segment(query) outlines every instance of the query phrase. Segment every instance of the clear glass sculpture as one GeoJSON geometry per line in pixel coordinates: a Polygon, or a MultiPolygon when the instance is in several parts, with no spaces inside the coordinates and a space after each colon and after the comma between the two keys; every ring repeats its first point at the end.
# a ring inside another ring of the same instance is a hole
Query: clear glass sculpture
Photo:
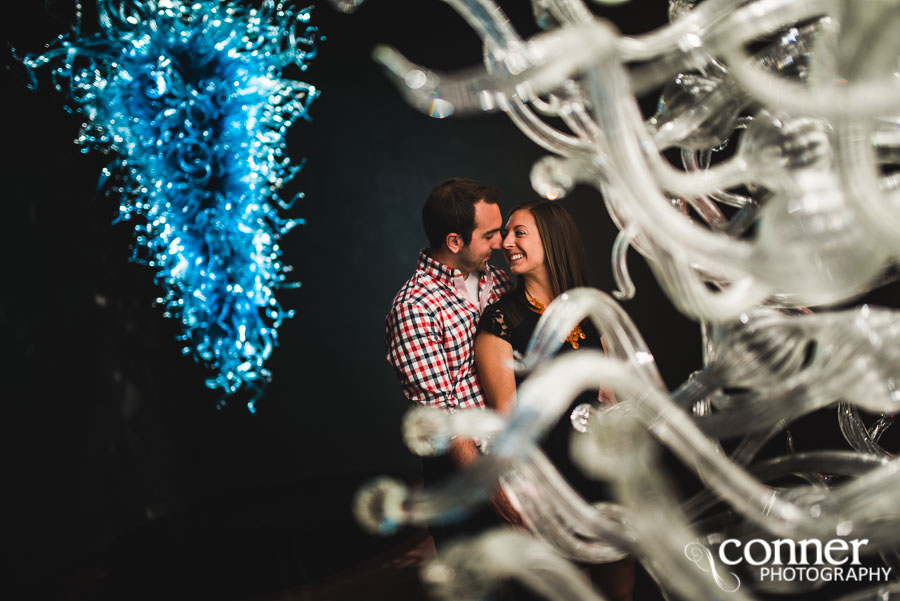
{"type": "Polygon", "coordinates": [[[900,311],[867,306],[830,310],[896,278],[900,247],[900,7],[895,0],[670,0],[671,24],[641,36],[623,36],[579,0],[533,0],[541,34],[522,39],[491,0],[448,0],[484,42],[484,65],[448,75],[412,63],[390,47],[377,48],[375,56],[412,106],[437,118],[501,110],[535,143],[551,153],[533,166],[532,183],[538,193],[555,200],[581,182],[595,186],[620,233],[613,250],[618,299],[638,295],[624,260],[631,247],[644,256],[674,306],[700,323],[704,336],[704,366],[673,392],[665,389],[648,345],[614,298],[594,290],[572,290],[556,299],[542,317],[528,351],[516,364],[528,376],[518,391],[516,410],[508,419],[488,411],[449,415],[417,409],[406,423],[406,438],[417,453],[441,453],[453,436],[491,438],[490,451],[474,466],[434,489],[410,490],[397,481],[381,480],[361,491],[356,507],[361,523],[378,531],[445,518],[484,500],[500,481],[529,525],[530,534],[499,532],[464,542],[427,569],[424,576],[445,599],[480,595],[498,578],[514,576],[550,599],[601,599],[564,559],[605,563],[628,553],[638,558],[670,599],[749,599],[762,592],[792,594],[821,588],[826,578],[764,580],[764,567],[745,554],[741,571],[727,558],[729,549],[796,549],[796,545],[864,546],[887,577],[861,581],[848,599],[897,599],[900,538],[900,468],[895,451],[879,444],[900,406],[900,311]],[[617,503],[589,504],[567,485],[536,445],[579,393],[594,386],[615,390],[618,405],[573,418],[572,454],[588,476],[614,483],[617,503]],[[786,455],[756,462],[761,447],[792,421],[833,406],[848,449],[786,455]],[[680,504],[669,491],[656,449],[661,443],[692,468],[707,490],[680,504]],[[592,319],[607,341],[607,354],[589,351],[553,358],[568,332],[584,318],[592,319]],[[636,98],[658,90],[658,112],[642,116],[636,98]],[[675,168],[662,154],[679,150],[684,168],[675,168]],[[726,453],[722,440],[737,440],[726,453]]]}

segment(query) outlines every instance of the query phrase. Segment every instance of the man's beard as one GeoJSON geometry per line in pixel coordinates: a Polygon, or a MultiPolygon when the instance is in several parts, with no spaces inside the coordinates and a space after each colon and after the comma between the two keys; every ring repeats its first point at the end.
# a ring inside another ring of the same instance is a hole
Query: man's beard
{"type": "Polygon", "coordinates": [[[485,271],[490,255],[486,257],[480,258],[476,257],[468,247],[464,247],[460,254],[464,269],[469,272],[480,271],[485,271]]]}

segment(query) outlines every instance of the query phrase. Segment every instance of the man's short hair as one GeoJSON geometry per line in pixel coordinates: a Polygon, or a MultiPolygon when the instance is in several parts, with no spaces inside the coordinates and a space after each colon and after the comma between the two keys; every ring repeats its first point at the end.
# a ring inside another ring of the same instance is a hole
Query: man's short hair
{"type": "Polygon", "coordinates": [[[461,236],[464,244],[469,244],[475,225],[475,204],[482,200],[491,204],[496,204],[500,193],[497,189],[470,179],[460,178],[452,178],[445,181],[431,191],[426,199],[422,212],[423,225],[431,248],[438,249],[443,245],[448,234],[455,233],[461,236]]]}

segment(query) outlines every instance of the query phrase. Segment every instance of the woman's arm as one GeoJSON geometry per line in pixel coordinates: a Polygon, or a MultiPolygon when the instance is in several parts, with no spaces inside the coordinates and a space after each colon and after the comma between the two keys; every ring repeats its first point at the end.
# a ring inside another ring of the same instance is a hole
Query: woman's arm
{"type": "Polygon", "coordinates": [[[509,414],[515,406],[516,386],[514,374],[512,367],[513,351],[510,343],[495,335],[482,331],[477,334],[474,344],[475,361],[488,407],[502,414],[509,414]]]}
{"type": "MultiPolygon", "coordinates": [[[[512,366],[513,350],[510,343],[495,335],[482,331],[477,334],[474,345],[475,361],[488,407],[504,415],[512,412],[515,404],[516,384],[512,366]]],[[[524,526],[522,519],[500,486],[491,497],[491,504],[503,520],[513,525],[524,526]]]]}

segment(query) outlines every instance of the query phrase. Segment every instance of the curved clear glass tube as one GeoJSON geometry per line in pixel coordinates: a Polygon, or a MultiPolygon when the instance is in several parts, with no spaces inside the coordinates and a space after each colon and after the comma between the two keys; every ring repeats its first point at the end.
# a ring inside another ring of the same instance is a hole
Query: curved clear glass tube
{"type": "Polygon", "coordinates": [[[900,600],[900,583],[895,582],[869,587],[865,590],[847,594],[834,601],[896,601],[900,600]]]}
{"type": "MultiPolygon", "coordinates": [[[[844,476],[856,476],[869,470],[884,464],[884,458],[874,455],[848,451],[827,450],[802,453],[778,457],[749,466],[748,471],[762,481],[771,481],[799,473],[819,474],[827,468],[828,474],[844,476]]],[[[713,491],[703,491],[681,505],[682,509],[689,518],[697,519],[714,505],[721,502],[713,491]]]]}
{"type": "Polygon", "coordinates": [[[618,289],[612,293],[618,300],[627,300],[632,299],[635,295],[636,290],[627,265],[627,252],[632,242],[637,235],[637,229],[629,227],[621,230],[617,236],[613,246],[612,262],[614,279],[618,289]]]}
{"type": "Polygon", "coordinates": [[[635,552],[664,592],[685,599],[719,599],[723,592],[729,593],[729,598],[746,599],[745,591],[727,580],[730,575],[715,557],[707,552],[704,558],[710,563],[703,569],[714,574],[713,578],[695,577],[696,572],[685,571],[686,557],[698,562],[696,543],[698,538],[675,502],[665,480],[656,474],[657,462],[655,446],[636,418],[641,409],[628,403],[622,403],[599,415],[592,424],[589,436],[579,438],[573,446],[573,459],[581,462],[589,473],[602,474],[612,477],[616,485],[617,496],[634,512],[633,528],[636,539],[635,552]]]}
{"type": "MultiPolygon", "coordinates": [[[[790,495],[783,498],[724,457],[717,446],[697,428],[689,416],[677,409],[666,394],[639,377],[623,363],[594,352],[584,352],[551,361],[528,379],[534,382],[527,398],[524,384],[519,402],[531,404],[531,393],[556,404],[555,394],[568,394],[597,385],[612,386],[618,398],[638,402],[636,414],[656,437],[690,465],[716,493],[749,520],[772,535],[796,538],[829,538],[839,523],[852,522],[854,536],[864,536],[881,545],[897,544],[900,532],[884,532],[882,524],[885,519],[900,520],[900,510],[893,501],[892,487],[900,484],[900,464],[896,460],[888,461],[848,483],[837,487],[826,496],[817,494],[806,500],[803,495],[804,488],[792,490],[790,495]],[[873,514],[865,509],[863,498],[878,502],[879,511],[873,514]],[[869,491],[868,496],[861,494],[864,489],[869,491]],[[559,386],[564,378],[567,386],[559,386]]],[[[604,474],[610,469],[623,471],[632,467],[627,461],[624,468],[617,468],[623,457],[610,458],[603,457],[604,474]]],[[[590,471],[594,467],[589,463],[583,466],[590,471]]]]}
{"type": "Polygon", "coordinates": [[[436,598],[450,600],[483,598],[503,580],[514,579],[544,598],[552,600],[605,601],[605,597],[594,590],[586,576],[543,543],[524,533],[502,528],[492,530],[482,535],[459,542],[426,567],[422,574],[423,580],[436,598]]]}
{"type": "MultiPolygon", "coordinates": [[[[568,485],[539,449],[534,449],[527,458],[517,463],[502,477],[501,482],[534,532],[565,555],[579,561],[599,562],[620,559],[623,555],[620,547],[631,542],[622,509],[605,503],[600,507],[592,507],[568,485]]],[[[505,418],[491,411],[458,411],[451,414],[433,408],[417,407],[408,412],[403,425],[404,439],[411,451],[419,455],[443,454],[448,449],[450,440],[457,437],[487,440],[501,432],[508,422],[505,418]]],[[[380,520],[368,522],[377,530],[380,520]]]]}
{"type": "MultiPolygon", "coordinates": [[[[767,105],[780,107],[787,111],[802,114],[815,114],[829,118],[873,118],[896,113],[900,108],[900,80],[892,73],[882,75],[874,80],[867,80],[841,85],[821,85],[810,88],[777,77],[754,65],[753,59],[745,53],[741,44],[729,44],[721,46],[721,52],[728,63],[730,71],[742,88],[767,105]]],[[[900,17],[896,13],[896,7],[885,3],[883,16],[900,24],[900,17]]],[[[893,52],[896,58],[896,42],[892,44],[868,46],[879,51],[882,56],[893,52]]],[[[740,23],[743,16],[737,13],[735,17],[736,27],[746,31],[746,23],[740,23]]],[[[764,5],[768,0],[760,0],[753,8],[754,16],[758,15],[757,5],[764,5]]],[[[867,60],[884,62],[884,58],[870,55],[867,60]]],[[[778,0],[771,0],[768,4],[777,4],[778,0]]],[[[821,2],[825,5],[835,2],[821,2]]]]}
{"type": "Polygon", "coordinates": [[[568,485],[545,456],[539,452],[535,452],[525,461],[503,476],[501,482],[534,534],[548,542],[562,554],[576,561],[598,563],[621,559],[625,554],[623,550],[634,549],[635,541],[630,523],[629,511],[622,506],[609,503],[590,505],[568,485]]]}
{"type": "Polygon", "coordinates": [[[891,453],[879,445],[878,441],[885,425],[893,421],[893,417],[883,416],[876,422],[871,431],[864,424],[856,407],[847,403],[840,403],[838,407],[838,415],[841,432],[852,447],[861,453],[865,453],[888,458],[896,458],[895,454],[891,453]]]}

